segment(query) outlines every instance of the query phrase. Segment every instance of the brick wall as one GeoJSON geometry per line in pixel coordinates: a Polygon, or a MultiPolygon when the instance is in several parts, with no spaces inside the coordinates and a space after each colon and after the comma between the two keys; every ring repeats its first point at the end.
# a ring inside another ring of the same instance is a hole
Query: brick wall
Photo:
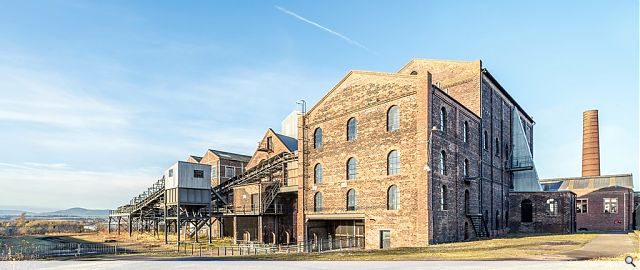
{"type": "Polygon", "coordinates": [[[558,192],[513,192],[509,194],[510,205],[509,212],[509,226],[510,232],[521,233],[574,233],[576,229],[576,215],[575,202],[576,196],[573,192],[567,191],[560,191],[558,192]],[[530,201],[532,205],[532,222],[522,222],[522,202],[526,200],[530,201]],[[547,202],[552,199],[558,202],[558,209],[557,214],[553,214],[547,213],[547,202]]]}
{"type": "Polygon", "coordinates": [[[622,187],[610,187],[597,190],[580,196],[578,199],[588,199],[588,208],[587,213],[577,213],[576,221],[578,229],[586,229],[590,231],[623,231],[630,230],[633,223],[632,215],[633,213],[633,190],[622,187]],[[604,198],[617,198],[618,204],[618,209],[617,213],[604,213],[604,198]]]}
{"type": "Polygon", "coordinates": [[[305,173],[304,208],[306,213],[327,215],[360,213],[364,214],[366,248],[377,248],[379,244],[379,231],[383,229],[391,231],[391,247],[408,246],[419,246],[427,243],[426,185],[426,135],[427,129],[426,108],[428,77],[424,75],[418,76],[362,72],[351,72],[306,115],[308,153],[305,173]],[[386,126],[387,111],[393,104],[400,107],[400,129],[389,133],[386,126]],[[400,175],[387,176],[387,156],[391,150],[398,150],[400,158],[400,175]],[[400,210],[387,210],[387,190],[392,185],[397,185],[400,191],[400,210]],[[351,157],[357,158],[357,175],[355,180],[346,180],[346,162],[351,157]],[[347,121],[353,117],[357,119],[357,140],[346,141],[347,121]],[[346,211],[346,193],[353,188],[357,194],[357,211],[346,211]],[[313,197],[316,192],[322,192],[324,199],[324,210],[320,213],[313,213],[313,197]],[[313,149],[313,132],[318,127],[323,129],[323,146],[319,149],[313,149]],[[323,180],[321,184],[313,185],[313,167],[319,163],[323,168],[323,180]]]}

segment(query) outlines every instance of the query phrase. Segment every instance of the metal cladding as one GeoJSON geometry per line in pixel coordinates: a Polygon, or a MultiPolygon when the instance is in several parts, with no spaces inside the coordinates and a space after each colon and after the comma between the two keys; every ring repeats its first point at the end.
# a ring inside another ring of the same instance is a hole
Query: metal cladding
{"type": "Polygon", "coordinates": [[[600,176],[600,161],[599,138],[598,110],[591,110],[583,112],[583,136],[582,159],[582,176],[600,176]]]}

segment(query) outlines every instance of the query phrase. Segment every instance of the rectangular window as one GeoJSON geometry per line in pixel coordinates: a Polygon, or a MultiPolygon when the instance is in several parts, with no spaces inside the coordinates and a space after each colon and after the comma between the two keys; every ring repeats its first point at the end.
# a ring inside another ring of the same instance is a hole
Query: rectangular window
{"type": "Polygon", "coordinates": [[[211,166],[211,174],[212,178],[217,178],[217,167],[215,166],[211,166]]]}
{"type": "Polygon", "coordinates": [[[617,198],[604,198],[604,213],[617,213],[618,206],[618,202],[617,198]]]}
{"type": "Polygon", "coordinates": [[[267,141],[266,142],[267,146],[267,150],[273,150],[273,146],[272,137],[267,137],[267,141]]]}
{"type": "Polygon", "coordinates": [[[168,172],[168,176],[171,177],[173,177],[173,169],[170,169],[168,172]]]}
{"type": "Polygon", "coordinates": [[[204,178],[204,171],[202,170],[194,170],[194,176],[192,177],[197,178],[204,178]]]}
{"type": "Polygon", "coordinates": [[[225,166],[225,177],[230,178],[235,177],[235,167],[225,166]]]}
{"type": "Polygon", "coordinates": [[[579,213],[587,213],[588,211],[588,199],[577,199],[576,202],[576,212],[579,213]]]}

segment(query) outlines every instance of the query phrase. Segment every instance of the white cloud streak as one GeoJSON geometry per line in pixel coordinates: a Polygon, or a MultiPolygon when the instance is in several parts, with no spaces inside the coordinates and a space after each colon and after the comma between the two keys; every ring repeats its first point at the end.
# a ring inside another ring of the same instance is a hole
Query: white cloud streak
{"type": "Polygon", "coordinates": [[[344,40],[351,44],[360,48],[372,54],[376,55],[378,54],[374,52],[367,47],[360,43],[340,33],[319,24],[306,18],[305,18],[298,14],[286,9],[279,6],[275,6],[275,8],[286,14],[312,25],[323,30],[344,40]]]}

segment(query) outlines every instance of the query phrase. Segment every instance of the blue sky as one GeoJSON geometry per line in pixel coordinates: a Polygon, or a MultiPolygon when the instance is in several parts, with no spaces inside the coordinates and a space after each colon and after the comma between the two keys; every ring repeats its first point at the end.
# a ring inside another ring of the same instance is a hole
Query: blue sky
{"type": "Polygon", "coordinates": [[[296,99],[305,99],[312,105],[351,69],[395,72],[412,58],[426,58],[466,60],[483,59],[483,63],[537,123],[535,127],[534,152],[539,173],[542,178],[580,175],[582,111],[594,108],[600,109],[602,174],[633,173],[639,188],[638,1],[443,1],[271,1],[235,2],[193,1],[0,1],[0,185],[0,206],[39,206],[46,209],[71,207],[112,208],[128,200],[160,176],[163,169],[190,154],[202,155],[207,147],[251,154],[268,126],[279,130],[280,122],[295,106],[296,99]]]}

